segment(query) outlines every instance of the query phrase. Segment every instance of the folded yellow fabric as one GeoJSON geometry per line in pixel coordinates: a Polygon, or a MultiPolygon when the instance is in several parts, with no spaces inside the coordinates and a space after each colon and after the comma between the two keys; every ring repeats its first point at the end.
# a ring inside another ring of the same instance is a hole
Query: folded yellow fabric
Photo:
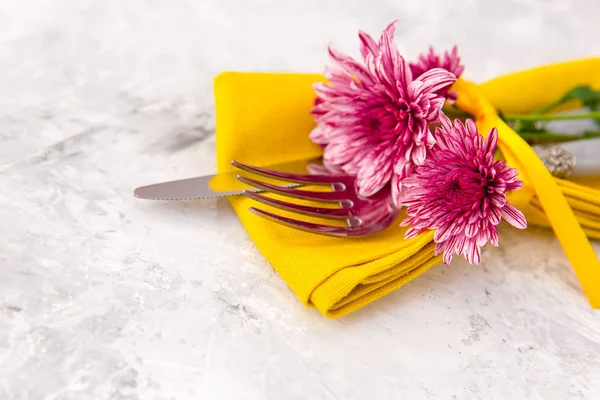
{"type": "MultiPolygon", "coordinates": [[[[325,316],[335,318],[353,311],[403,285],[439,262],[441,258],[433,255],[432,234],[427,234],[410,241],[402,240],[406,228],[398,227],[399,221],[381,233],[365,238],[341,239],[316,235],[294,230],[271,223],[248,212],[248,208],[254,203],[244,197],[231,197],[230,202],[256,246],[305,305],[315,307],[325,316]]],[[[310,112],[314,96],[311,83],[324,79],[321,75],[299,74],[225,73],[215,78],[215,91],[218,171],[229,170],[232,159],[256,165],[263,165],[319,156],[322,150],[308,140],[308,133],[314,125],[310,112]]]]}
{"type": "MultiPolygon", "coordinates": [[[[423,273],[442,259],[433,255],[432,232],[407,241],[403,240],[405,229],[398,226],[400,220],[381,233],[366,238],[340,239],[304,233],[271,223],[248,212],[248,208],[254,204],[247,198],[234,197],[229,200],[251,238],[261,252],[306,306],[315,307],[326,317],[336,318],[355,310],[398,288],[423,273]]],[[[217,165],[220,172],[231,170],[230,161],[234,159],[256,165],[265,165],[321,155],[321,149],[309,141],[308,134],[314,125],[310,112],[315,95],[312,89],[312,83],[325,80],[321,74],[252,73],[226,72],[218,76],[214,81],[216,113],[217,147],[217,165]]],[[[526,109],[528,103],[518,96],[519,104],[513,104],[508,96],[497,95],[510,80],[508,76],[508,81],[497,85],[493,81],[481,87],[485,94],[509,113],[526,109]]],[[[521,196],[521,204],[535,204],[535,190],[525,190],[521,196]]],[[[596,235],[599,231],[597,221],[589,224],[596,235]]],[[[544,214],[539,216],[540,224],[547,224],[548,220],[544,214]]],[[[509,162],[511,146],[503,146],[507,149],[509,162]]],[[[480,89],[473,89],[476,95],[482,95],[480,89]]],[[[584,201],[576,196],[575,200],[584,201]]]]}

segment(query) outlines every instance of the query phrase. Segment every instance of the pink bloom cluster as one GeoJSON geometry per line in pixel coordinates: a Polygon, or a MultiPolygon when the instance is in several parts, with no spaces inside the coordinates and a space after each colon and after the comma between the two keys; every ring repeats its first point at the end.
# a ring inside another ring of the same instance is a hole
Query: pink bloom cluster
{"type": "Polygon", "coordinates": [[[338,166],[346,173],[357,177],[357,192],[363,196],[372,196],[393,180],[392,190],[397,200],[401,198],[402,180],[409,176],[414,165],[422,165],[435,141],[429,126],[438,123],[440,114],[445,98],[438,92],[454,83],[457,77],[443,68],[432,68],[414,79],[409,65],[400,54],[394,40],[395,23],[391,23],[383,32],[378,42],[364,32],[360,32],[360,49],[364,63],[359,62],[330,48],[329,53],[336,63],[325,72],[329,83],[316,83],[314,88],[318,96],[312,111],[317,124],[310,136],[313,141],[324,146],[324,158],[326,162],[338,166]]]}
{"type": "Polygon", "coordinates": [[[493,246],[498,246],[498,233],[496,228],[502,218],[512,225],[520,229],[528,227],[523,213],[507,202],[506,192],[519,189],[522,185],[516,169],[508,167],[501,161],[494,160],[498,134],[494,127],[485,140],[478,132],[475,123],[469,119],[464,126],[460,120],[456,120],[454,124],[444,115],[437,133],[438,140],[431,155],[422,166],[417,166],[414,174],[406,179],[407,194],[402,205],[407,206],[407,217],[400,225],[412,227],[406,232],[406,238],[411,238],[428,229],[436,230],[434,237],[436,244],[436,255],[443,252],[445,264],[449,264],[453,256],[463,254],[470,264],[479,264],[481,257],[480,248],[491,242],[493,246]]]}
{"type": "Polygon", "coordinates": [[[461,63],[460,57],[458,55],[458,49],[455,45],[451,51],[445,51],[442,57],[437,54],[431,46],[428,53],[420,55],[416,63],[411,63],[410,66],[411,71],[414,77],[417,77],[434,68],[442,68],[452,73],[457,77],[461,76],[464,70],[464,67],[461,63]]]}
{"type": "Polygon", "coordinates": [[[324,161],[329,169],[356,177],[357,194],[367,197],[389,188],[397,207],[406,206],[408,217],[402,225],[411,225],[406,238],[414,237],[425,230],[435,229],[436,253],[444,253],[444,261],[449,264],[454,254],[464,254],[470,263],[477,264],[480,260],[480,249],[489,242],[498,246],[497,226],[502,217],[516,227],[526,228],[526,221],[522,213],[507,202],[505,192],[521,188],[516,171],[493,159],[498,133],[492,130],[485,142],[472,121],[453,125],[441,110],[446,100],[455,100],[455,94],[447,91],[464,70],[456,47],[439,57],[431,48],[414,63],[408,64],[401,55],[394,41],[395,22],[391,22],[377,41],[364,32],[359,32],[362,63],[329,47],[329,53],[334,62],[326,71],[327,83],[315,83],[314,88],[317,95],[312,112],[317,124],[309,138],[324,147],[324,161]],[[432,127],[440,124],[440,128],[432,131],[432,127]]]}

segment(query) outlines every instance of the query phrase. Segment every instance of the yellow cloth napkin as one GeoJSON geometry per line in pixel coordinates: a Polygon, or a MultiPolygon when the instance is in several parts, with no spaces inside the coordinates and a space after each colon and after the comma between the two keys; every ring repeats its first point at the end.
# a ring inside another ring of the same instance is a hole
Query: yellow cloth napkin
{"type": "MultiPolygon", "coordinates": [[[[355,310],[396,289],[438,263],[441,258],[433,255],[432,233],[408,241],[403,240],[405,229],[399,227],[399,221],[381,233],[366,238],[341,239],[305,233],[274,224],[247,212],[249,207],[256,204],[243,197],[231,197],[230,202],[256,246],[305,305],[316,307],[324,316],[336,318],[355,310]]],[[[310,112],[314,98],[312,83],[323,79],[322,75],[302,74],[224,73],[215,78],[215,92],[218,171],[231,170],[229,163],[232,159],[256,165],[265,165],[319,156],[322,150],[308,140],[308,133],[314,125],[310,112]]]]}
{"type": "MultiPolygon", "coordinates": [[[[243,197],[231,197],[230,202],[256,246],[306,306],[315,307],[326,317],[336,318],[353,311],[402,286],[439,262],[442,258],[433,256],[432,232],[428,232],[408,241],[403,240],[405,229],[397,226],[402,217],[386,230],[370,237],[351,239],[340,239],[305,233],[271,223],[248,212],[249,207],[256,204],[243,197]]],[[[314,125],[310,112],[315,95],[312,89],[312,83],[325,80],[321,74],[252,73],[226,72],[218,76],[214,81],[216,113],[217,147],[217,165],[220,172],[231,170],[230,161],[234,159],[256,165],[265,165],[318,156],[322,149],[309,141],[308,134],[314,125]]],[[[499,95],[511,81],[509,76],[502,84],[491,82],[481,87],[485,95],[509,113],[536,108],[537,102],[529,103],[520,96],[499,95]],[[518,98],[518,104],[511,102],[512,98],[518,98]]],[[[534,190],[523,190],[521,204],[533,204],[536,198],[534,190]]],[[[476,98],[483,92],[473,85],[470,89],[476,98]]],[[[548,220],[543,213],[538,223],[548,225],[548,220]]],[[[494,116],[493,110],[486,109],[494,116]]],[[[523,79],[517,79],[519,85],[523,79]]],[[[598,224],[593,227],[598,231],[598,224]]]]}

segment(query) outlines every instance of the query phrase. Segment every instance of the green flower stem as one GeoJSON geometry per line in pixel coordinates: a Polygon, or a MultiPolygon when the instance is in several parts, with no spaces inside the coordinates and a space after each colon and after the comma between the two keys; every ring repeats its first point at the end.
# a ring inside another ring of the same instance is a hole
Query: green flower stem
{"type": "Polygon", "coordinates": [[[524,139],[530,141],[543,141],[562,142],[571,141],[590,138],[600,137],[600,131],[587,131],[582,134],[549,133],[531,132],[524,131],[517,133],[524,139]]]}
{"type": "MultiPolygon", "coordinates": [[[[514,115],[505,115],[504,118],[508,121],[540,121],[563,120],[595,119],[600,119],[600,111],[580,114],[542,114],[547,111],[545,109],[541,109],[538,113],[534,114],[514,115]]],[[[471,118],[473,117],[469,114],[457,108],[444,108],[443,111],[447,116],[471,118]]],[[[554,108],[551,107],[547,109],[554,108]]]]}
{"type": "Polygon", "coordinates": [[[509,121],[540,121],[563,120],[568,120],[591,119],[600,119],[600,112],[589,112],[591,113],[577,114],[544,114],[522,115],[505,115],[505,119],[509,121]]]}
{"type": "Polygon", "coordinates": [[[563,101],[565,100],[561,99],[557,101],[556,101],[545,106],[540,109],[535,115],[544,114],[561,105],[565,102],[563,101]]]}
{"type": "MultiPolygon", "coordinates": [[[[562,115],[552,114],[542,114],[561,104],[560,102],[555,102],[541,109],[536,114],[520,115],[507,115],[503,116],[504,120],[508,122],[515,122],[513,129],[526,141],[538,143],[549,142],[564,142],[590,138],[600,137],[600,131],[587,131],[582,133],[572,134],[550,132],[528,131],[520,131],[523,126],[522,121],[541,121],[564,120],[595,119],[600,120],[600,112],[593,112],[581,114],[562,115]]],[[[455,107],[447,107],[442,110],[449,118],[473,118],[471,115],[455,107]]]]}

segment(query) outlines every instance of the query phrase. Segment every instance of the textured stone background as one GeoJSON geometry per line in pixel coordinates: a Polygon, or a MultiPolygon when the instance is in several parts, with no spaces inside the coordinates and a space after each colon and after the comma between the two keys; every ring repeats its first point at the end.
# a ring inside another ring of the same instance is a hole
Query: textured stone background
{"type": "Polygon", "coordinates": [[[500,249],[487,251],[482,266],[474,268],[457,259],[450,269],[438,266],[414,282],[370,306],[343,319],[331,321],[303,307],[256,250],[224,200],[186,204],[158,204],[134,200],[130,190],[139,184],[212,172],[214,163],[214,134],[211,80],[221,70],[322,71],[328,43],[356,55],[358,28],[377,34],[391,19],[399,18],[397,42],[409,59],[431,44],[444,48],[459,43],[468,77],[476,81],[537,64],[600,54],[599,0],[426,1],[416,0],[375,1],[93,0],[4,0],[0,2],[0,314],[0,400],[9,399],[447,399],[600,399],[600,314],[590,310],[558,242],[549,231],[532,228],[524,232],[503,228],[500,249]]]}

